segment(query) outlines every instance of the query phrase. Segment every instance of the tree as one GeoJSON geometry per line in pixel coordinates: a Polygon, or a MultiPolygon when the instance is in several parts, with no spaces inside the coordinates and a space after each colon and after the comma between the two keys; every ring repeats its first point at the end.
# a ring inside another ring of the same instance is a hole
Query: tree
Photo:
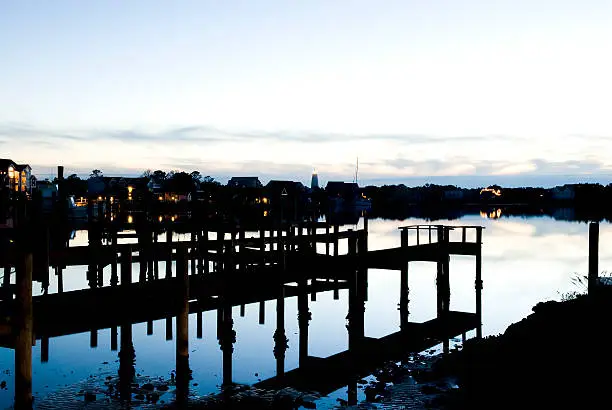
{"type": "Polygon", "coordinates": [[[92,178],[98,178],[103,176],[103,172],[102,171],[98,169],[93,169],[89,177],[92,178]]]}
{"type": "Polygon", "coordinates": [[[206,176],[201,179],[201,183],[203,184],[212,185],[219,185],[221,184],[217,181],[215,181],[213,177],[209,176],[206,176]]]}
{"type": "Polygon", "coordinates": [[[152,174],[153,174],[151,169],[148,169],[144,171],[141,176],[147,178],[151,178],[152,174]]]}
{"type": "Polygon", "coordinates": [[[194,171],[190,174],[194,182],[198,184],[201,182],[202,176],[200,172],[198,171],[194,171]]]}
{"type": "Polygon", "coordinates": [[[161,185],[166,180],[167,176],[165,172],[161,170],[157,170],[152,173],[151,177],[154,183],[161,185]]]}
{"type": "Polygon", "coordinates": [[[172,175],[172,177],[166,180],[165,189],[168,192],[174,192],[181,193],[192,192],[195,187],[195,183],[191,175],[184,172],[177,172],[172,175]]]}

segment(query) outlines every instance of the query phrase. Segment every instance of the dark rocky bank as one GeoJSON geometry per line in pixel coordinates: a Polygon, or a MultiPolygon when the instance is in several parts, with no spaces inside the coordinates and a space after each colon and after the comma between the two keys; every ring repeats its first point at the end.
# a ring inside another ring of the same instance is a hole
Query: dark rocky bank
{"type": "Polygon", "coordinates": [[[583,295],[568,301],[539,303],[533,309],[533,313],[519,322],[509,326],[503,335],[488,337],[481,340],[474,339],[466,342],[462,350],[454,352],[440,359],[434,364],[431,377],[436,378],[454,377],[459,388],[445,394],[445,407],[477,409],[482,408],[607,408],[609,404],[609,374],[611,369],[612,355],[608,348],[610,317],[612,313],[612,292],[600,291],[595,295],[589,296],[583,295]]]}

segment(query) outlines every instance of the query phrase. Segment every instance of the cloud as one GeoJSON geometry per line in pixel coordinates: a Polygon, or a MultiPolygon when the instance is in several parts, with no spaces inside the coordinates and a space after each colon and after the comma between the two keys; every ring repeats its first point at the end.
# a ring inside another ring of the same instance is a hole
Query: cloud
{"type": "Polygon", "coordinates": [[[71,142],[88,142],[102,140],[119,140],[125,142],[176,142],[219,143],[227,142],[264,141],[310,143],[372,141],[387,141],[405,144],[422,144],[469,143],[502,140],[525,140],[517,137],[501,135],[475,136],[440,136],[420,134],[354,134],[332,133],[301,131],[253,131],[221,129],[216,127],[203,125],[178,126],[160,130],[130,129],[86,130],[67,131],[48,130],[22,123],[0,123],[0,137],[11,138],[17,137],[25,140],[42,139],[49,141],[49,143],[66,141],[71,142]]]}
{"type": "Polygon", "coordinates": [[[411,175],[439,175],[443,176],[460,175],[563,175],[582,175],[605,174],[612,172],[612,169],[601,161],[593,159],[589,159],[582,161],[577,160],[555,161],[550,161],[540,158],[517,162],[499,161],[470,160],[464,157],[453,157],[445,160],[434,159],[420,160],[415,160],[407,158],[396,158],[379,162],[371,162],[367,164],[373,167],[381,166],[388,167],[400,174],[408,170],[411,175]],[[453,164],[467,164],[471,165],[464,168],[464,172],[455,172],[451,174],[444,174],[445,170],[452,168],[456,170],[453,164]]]}

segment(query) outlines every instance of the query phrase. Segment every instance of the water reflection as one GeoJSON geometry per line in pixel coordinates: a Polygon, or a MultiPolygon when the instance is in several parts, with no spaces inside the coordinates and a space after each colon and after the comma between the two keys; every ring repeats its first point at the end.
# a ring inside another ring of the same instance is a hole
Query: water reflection
{"type": "MultiPolygon", "coordinates": [[[[294,369],[307,366],[309,356],[327,357],[352,348],[351,328],[345,329],[348,309],[357,294],[341,282],[323,293],[303,291],[312,283],[303,281],[293,285],[299,289],[290,296],[284,295],[286,288],[280,287],[271,298],[247,303],[230,303],[212,311],[203,311],[195,304],[187,318],[187,326],[178,324],[177,315],[143,317],[140,322],[120,323],[62,337],[36,335],[42,337],[32,349],[33,390],[38,402],[43,402],[48,394],[74,385],[73,399],[84,400],[78,393],[82,381],[92,375],[100,379],[118,376],[120,399],[135,401],[129,386],[139,374],[167,381],[178,400],[217,391],[219,386],[230,383],[255,383],[279,376],[285,377],[294,369]],[[187,366],[178,351],[179,328],[187,330],[187,366]]],[[[559,293],[571,290],[571,275],[575,272],[587,272],[587,225],[555,220],[545,217],[527,219],[512,217],[482,220],[478,214],[454,221],[449,224],[484,224],[486,228],[483,241],[483,335],[503,332],[506,326],[530,313],[533,305],[542,300],[559,298],[559,293]]],[[[411,263],[405,287],[401,275],[381,270],[369,270],[363,323],[358,325],[368,337],[382,337],[407,326],[408,320],[421,322],[436,316],[435,295],[436,267],[426,263],[411,263]]],[[[113,275],[111,267],[86,266],[93,274],[86,276],[82,267],[67,267],[49,276],[46,294],[99,287],[99,279],[107,287],[113,275]]],[[[451,259],[452,310],[474,311],[473,258],[456,256],[451,259]]],[[[380,249],[397,246],[400,241],[399,225],[425,222],[421,220],[401,221],[371,220],[369,224],[369,249],[380,249]]],[[[0,408],[12,404],[15,388],[11,378],[15,371],[13,350],[0,348],[0,380],[8,381],[6,390],[0,390],[0,408]]],[[[612,237],[610,225],[601,224],[600,266],[604,269],[612,263],[612,252],[605,245],[612,237]]],[[[155,269],[137,262],[130,276],[133,282],[156,280],[155,269]]],[[[351,379],[346,399],[355,402],[361,393],[351,379]]],[[[71,243],[89,244],[87,232],[78,231],[71,243]]],[[[165,260],[159,260],[159,270],[166,271],[165,260]]],[[[34,295],[42,295],[46,292],[35,286],[34,295]]],[[[347,253],[346,244],[341,244],[339,253],[347,253]]],[[[181,235],[172,233],[173,241],[181,235]]],[[[176,261],[169,268],[176,270],[176,261]]],[[[450,236],[462,234],[451,231],[450,236]]]]}

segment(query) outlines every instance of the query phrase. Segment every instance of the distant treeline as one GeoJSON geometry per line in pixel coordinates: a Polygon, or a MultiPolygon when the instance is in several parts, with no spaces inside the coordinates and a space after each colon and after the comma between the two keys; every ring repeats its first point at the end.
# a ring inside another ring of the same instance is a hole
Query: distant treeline
{"type": "MultiPolygon", "coordinates": [[[[409,217],[420,217],[433,220],[458,218],[466,214],[489,209],[503,209],[502,215],[559,215],[559,208],[572,208],[570,219],[588,220],[599,219],[612,219],[612,185],[589,184],[569,184],[552,188],[532,187],[508,188],[496,185],[479,188],[463,188],[452,185],[442,185],[428,184],[416,187],[409,187],[403,184],[361,187],[361,191],[371,202],[370,216],[397,219],[403,219],[409,217]]],[[[251,189],[230,187],[219,183],[209,176],[204,176],[199,172],[166,172],[159,170],[145,172],[141,177],[153,180],[159,192],[205,192],[207,197],[219,208],[227,209],[235,206],[234,202],[239,201],[246,205],[245,198],[256,198],[258,189],[265,193],[265,188],[251,189]],[[241,191],[248,192],[248,195],[240,195],[241,191]]],[[[325,189],[305,189],[296,200],[309,202],[308,209],[317,208],[317,213],[326,213],[328,206],[328,198],[325,189]]],[[[73,174],[64,179],[64,186],[66,193],[77,196],[87,196],[88,181],[73,174]]],[[[102,172],[95,169],[89,177],[101,176],[102,172]]]]}

